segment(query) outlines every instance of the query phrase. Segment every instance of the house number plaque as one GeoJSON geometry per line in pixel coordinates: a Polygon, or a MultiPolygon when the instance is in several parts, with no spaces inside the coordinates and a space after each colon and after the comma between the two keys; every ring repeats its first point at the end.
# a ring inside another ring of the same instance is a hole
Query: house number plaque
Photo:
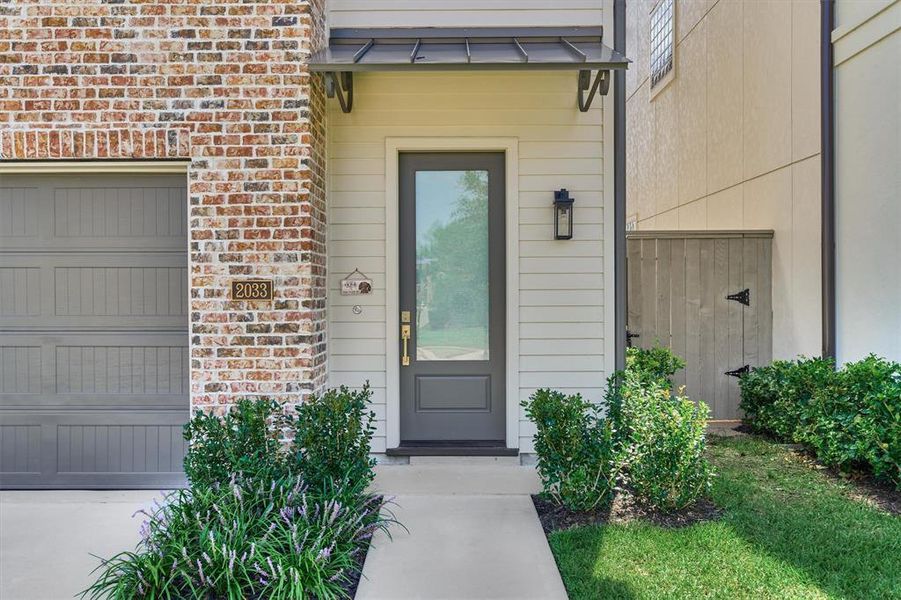
{"type": "Polygon", "coordinates": [[[273,280],[256,279],[254,280],[235,280],[231,282],[231,294],[232,300],[273,300],[273,280]]]}

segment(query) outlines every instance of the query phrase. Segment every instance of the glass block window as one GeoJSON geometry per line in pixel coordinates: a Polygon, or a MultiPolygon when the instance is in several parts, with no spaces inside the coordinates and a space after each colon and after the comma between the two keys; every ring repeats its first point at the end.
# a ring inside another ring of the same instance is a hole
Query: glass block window
{"type": "Polygon", "coordinates": [[[650,70],[651,90],[661,86],[670,80],[669,75],[673,72],[674,66],[675,33],[674,20],[674,0],[660,0],[652,10],[650,14],[650,70]]]}

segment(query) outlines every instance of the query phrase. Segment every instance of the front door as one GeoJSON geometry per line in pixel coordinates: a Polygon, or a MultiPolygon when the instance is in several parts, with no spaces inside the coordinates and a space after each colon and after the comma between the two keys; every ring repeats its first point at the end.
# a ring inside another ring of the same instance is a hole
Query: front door
{"type": "Polygon", "coordinates": [[[505,446],[505,182],[503,153],[401,153],[399,163],[400,334],[400,432],[402,445],[455,443],[505,446]]]}

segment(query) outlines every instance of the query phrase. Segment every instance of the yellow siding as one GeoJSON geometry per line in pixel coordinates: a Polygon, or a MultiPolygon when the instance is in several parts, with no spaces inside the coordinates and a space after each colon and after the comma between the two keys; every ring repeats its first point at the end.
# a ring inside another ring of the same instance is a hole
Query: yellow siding
{"type": "MultiPolygon", "coordinates": [[[[519,216],[520,325],[518,333],[520,341],[520,397],[506,400],[517,403],[538,387],[550,386],[600,399],[604,383],[604,306],[602,101],[596,101],[590,113],[580,113],[575,104],[575,72],[512,73],[484,73],[362,74],[355,76],[355,104],[352,114],[343,114],[332,102],[329,115],[329,337],[330,385],[360,386],[367,378],[373,386],[380,420],[375,450],[385,449],[385,271],[385,137],[518,137],[518,196],[519,216]],[[576,199],[575,240],[553,242],[552,190],[567,187],[576,199]],[[372,296],[341,297],[338,292],[339,280],[357,267],[375,280],[372,296]],[[352,314],[353,304],[363,305],[362,315],[352,314]]],[[[520,417],[520,449],[531,452],[531,426],[520,417]]]]}

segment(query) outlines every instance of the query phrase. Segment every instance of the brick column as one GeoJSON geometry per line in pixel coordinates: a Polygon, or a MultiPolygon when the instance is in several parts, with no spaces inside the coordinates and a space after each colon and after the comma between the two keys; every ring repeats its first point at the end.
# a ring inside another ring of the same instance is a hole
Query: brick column
{"type": "Polygon", "coordinates": [[[324,385],[326,373],[325,142],[325,101],[321,83],[305,68],[309,53],[326,38],[323,0],[248,3],[238,0],[167,2],[78,3],[62,0],[38,2],[23,0],[0,6],[0,156],[4,159],[190,159],[188,182],[192,405],[204,407],[226,405],[243,396],[267,395],[291,402],[324,385]],[[276,301],[251,303],[230,301],[229,284],[234,277],[274,278],[276,301]]]}

